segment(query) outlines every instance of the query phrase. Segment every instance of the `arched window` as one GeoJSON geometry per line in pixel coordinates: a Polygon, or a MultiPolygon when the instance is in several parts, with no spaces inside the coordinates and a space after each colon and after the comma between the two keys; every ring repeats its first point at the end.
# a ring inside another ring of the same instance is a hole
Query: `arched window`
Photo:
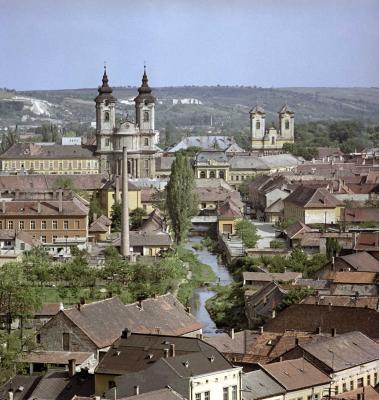
{"type": "Polygon", "coordinates": [[[275,136],[272,136],[271,140],[271,144],[274,145],[275,143],[275,136]]]}
{"type": "Polygon", "coordinates": [[[109,122],[110,118],[110,114],[107,110],[104,114],[104,120],[105,122],[109,122]]]}
{"type": "Polygon", "coordinates": [[[209,176],[211,178],[215,178],[215,171],[210,171],[209,176]]]}
{"type": "Polygon", "coordinates": [[[221,179],[225,179],[225,174],[223,170],[222,170],[220,171],[219,172],[219,178],[221,179]]]}
{"type": "Polygon", "coordinates": [[[143,116],[143,120],[144,122],[148,122],[149,120],[149,113],[148,111],[144,111],[143,116]]]}
{"type": "Polygon", "coordinates": [[[205,171],[201,171],[200,174],[200,178],[205,179],[206,178],[206,174],[205,171]]]}
{"type": "Polygon", "coordinates": [[[260,126],[260,121],[257,121],[256,124],[256,129],[259,130],[261,125],[260,126]]]}
{"type": "Polygon", "coordinates": [[[285,129],[289,129],[289,127],[290,125],[288,120],[286,120],[285,123],[285,129]]]}

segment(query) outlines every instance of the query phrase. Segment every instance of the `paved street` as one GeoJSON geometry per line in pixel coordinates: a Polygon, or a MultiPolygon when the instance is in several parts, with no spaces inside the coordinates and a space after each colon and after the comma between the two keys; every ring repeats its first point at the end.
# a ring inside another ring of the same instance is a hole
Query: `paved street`
{"type": "Polygon", "coordinates": [[[250,221],[257,227],[257,231],[258,235],[262,238],[257,242],[257,247],[261,249],[270,247],[270,242],[275,239],[275,230],[271,223],[260,222],[254,221],[250,221]]]}

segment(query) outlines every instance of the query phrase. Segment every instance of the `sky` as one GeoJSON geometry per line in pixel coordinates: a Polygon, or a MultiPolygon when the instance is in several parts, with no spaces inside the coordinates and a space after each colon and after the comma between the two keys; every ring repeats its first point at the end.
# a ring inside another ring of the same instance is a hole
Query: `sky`
{"type": "Polygon", "coordinates": [[[97,87],[100,83],[104,62],[106,62],[111,86],[139,85],[145,61],[151,86],[216,85],[240,85],[268,87],[379,86],[379,0],[73,0],[0,0],[0,86],[19,90],[97,87]]]}

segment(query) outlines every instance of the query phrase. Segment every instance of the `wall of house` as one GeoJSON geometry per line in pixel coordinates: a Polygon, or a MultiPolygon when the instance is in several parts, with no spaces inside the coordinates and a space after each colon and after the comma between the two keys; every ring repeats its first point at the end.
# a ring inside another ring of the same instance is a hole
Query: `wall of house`
{"type": "Polygon", "coordinates": [[[110,383],[113,382],[118,375],[106,374],[101,374],[95,373],[95,394],[99,396],[106,392],[110,389],[110,383]]]}
{"type": "Polygon", "coordinates": [[[210,393],[210,399],[223,399],[223,389],[228,388],[229,395],[228,399],[232,399],[232,389],[235,385],[237,394],[236,400],[241,400],[241,394],[240,387],[242,368],[238,367],[233,369],[211,374],[205,374],[200,377],[195,377],[191,378],[190,383],[192,390],[191,396],[189,400],[196,400],[196,394],[202,394],[202,400],[204,397],[203,393],[209,391],[210,393]]]}
{"type": "Polygon", "coordinates": [[[220,217],[218,219],[218,232],[222,234],[227,232],[228,225],[231,225],[231,234],[233,234],[234,235],[236,231],[235,227],[237,222],[241,220],[239,219],[224,219],[220,217]]]}
{"type": "Polygon", "coordinates": [[[304,222],[305,222],[305,212],[304,208],[296,205],[290,202],[288,202],[284,200],[284,218],[288,220],[291,219],[298,220],[304,222]]]}
{"type": "Polygon", "coordinates": [[[1,163],[1,170],[11,173],[16,173],[28,171],[33,171],[34,174],[54,174],[58,175],[77,174],[99,174],[99,162],[97,158],[87,159],[32,159],[28,158],[24,159],[3,160],[1,163]]]}
{"type": "Polygon", "coordinates": [[[378,295],[378,286],[375,284],[336,284],[332,283],[331,286],[331,292],[335,295],[351,295],[357,293],[361,296],[374,296],[378,295]]]}
{"type": "Polygon", "coordinates": [[[358,380],[363,378],[363,386],[375,385],[378,381],[379,364],[379,360],[377,360],[372,362],[364,364],[335,373],[331,375],[332,379],[332,394],[339,394],[346,391],[355,390],[358,388],[358,380]]]}
{"type": "Polygon", "coordinates": [[[337,222],[339,218],[338,217],[337,209],[328,209],[325,208],[321,209],[306,209],[305,212],[305,221],[304,219],[305,224],[311,224],[320,223],[333,224],[337,222]]]}
{"type": "Polygon", "coordinates": [[[78,352],[92,352],[97,359],[97,346],[89,339],[87,335],[67,318],[62,311],[61,311],[52,318],[43,326],[39,329],[40,339],[40,345],[43,350],[54,351],[63,351],[63,333],[69,333],[70,336],[69,351],[78,352]]]}
{"type": "Polygon", "coordinates": [[[287,392],[284,397],[285,400],[307,400],[311,395],[312,400],[320,400],[323,396],[328,394],[329,384],[324,384],[326,385],[320,385],[300,390],[287,392]]]}
{"type": "MultiPolygon", "coordinates": [[[[115,202],[116,196],[115,191],[100,190],[99,197],[100,202],[100,206],[106,211],[106,216],[111,219],[112,216],[112,208],[115,202]]],[[[135,210],[137,208],[142,208],[141,197],[141,190],[128,190],[128,205],[129,211],[135,210]]],[[[122,191],[120,191],[120,201],[122,197],[122,191]]]]}

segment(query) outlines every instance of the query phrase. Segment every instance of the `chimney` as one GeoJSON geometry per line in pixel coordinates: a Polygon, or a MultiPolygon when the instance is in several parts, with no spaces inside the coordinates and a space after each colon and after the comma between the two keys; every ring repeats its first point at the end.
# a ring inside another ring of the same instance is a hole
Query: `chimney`
{"type": "Polygon", "coordinates": [[[75,359],[69,359],[68,362],[68,369],[69,377],[73,377],[75,375],[76,361],[75,359]]]}
{"type": "Polygon", "coordinates": [[[299,344],[299,339],[297,336],[295,339],[295,346],[298,346],[299,344]]]}
{"type": "Polygon", "coordinates": [[[5,200],[2,200],[2,213],[5,213],[6,211],[6,204],[5,200]]]}
{"type": "Polygon", "coordinates": [[[58,209],[59,213],[62,213],[63,207],[63,191],[61,190],[59,190],[58,195],[58,209]]]}
{"type": "MultiPolygon", "coordinates": [[[[199,333],[196,335],[197,339],[203,340],[203,334],[201,333],[199,333]]],[[[379,299],[378,301],[378,310],[379,308],[379,299]]]]}
{"type": "Polygon", "coordinates": [[[334,271],[335,267],[335,258],[336,257],[332,256],[331,267],[331,271],[334,271]]]}
{"type": "Polygon", "coordinates": [[[235,337],[235,333],[234,328],[231,328],[230,331],[230,336],[232,340],[233,338],[233,341],[235,337]]]}
{"type": "Polygon", "coordinates": [[[14,398],[14,392],[12,388],[11,387],[8,391],[8,400],[13,400],[14,398]]]}
{"type": "Polygon", "coordinates": [[[337,332],[336,328],[332,328],[331,331],[331,333],[332,337],[336,337],[337,333],[337,332]]]}
{"type": "Polygon", "coordinates": [[[112,400],[117,400],[117,390],[116,386],[114,387],[113,388],[112,400]]]}
{"type": "Polygon", "coordinates": [[[357,232],[353,232],[352,235],[352,241],[353,249],[356,247],[357,243],[357,232]]]}
{"type": "Polygon", "coordinates": [[[129,231],[129,222],[128,199],[128,181],[127,158],[127,149],[124,145],[123,149],[122,172],[122,186],[123,190],[122,203],[122,221],[121,244],[121,253],[125,258],[129,258],[130,254],[129,231]]]}
{"type": "Polygon", "coordinates": [[[64,304],[61,302],[59,306],[59,309],[60,311],[64,310],[64,304]]]}
{"type": "Polygon", "coordinates": [[[273,320],[276,316],[276,311],[277,310],[273,309],[271,315],[271,316],[273,320]]]}
{"type": "Polygon", "coordinates": [[[126,339],[130,337],[132,333],[128,328],[126,328],[122,331],[121,338],[126,339]]]}
{"type": "Polygon", "coordinates": [[[37,211],[39,215],[41,212],[41,204],[39,201],[37,204],[37,211]]]}
{"type": "Polygon", "coordinates": [[[259,327],[260,332],[261,336],[264,332],[264,327],[262,326],[259,327]]]}
{"type": "Polygon", "coordinates": [[[171,357],[175,357],[175,344],[170,344],[170,355],[171,357]]]}
{"type": "Polygon", "coordinates": [[[139,387],[140,386],[136,385],[134,387],[134,395],[139,395],[140,391],[139,387]]]}
{"type": "Polygon", "coordinates": [[[165,348],[167,349],[164,349],[164,358],[168,358],[169,356],[169,349],[165,348]]]}

